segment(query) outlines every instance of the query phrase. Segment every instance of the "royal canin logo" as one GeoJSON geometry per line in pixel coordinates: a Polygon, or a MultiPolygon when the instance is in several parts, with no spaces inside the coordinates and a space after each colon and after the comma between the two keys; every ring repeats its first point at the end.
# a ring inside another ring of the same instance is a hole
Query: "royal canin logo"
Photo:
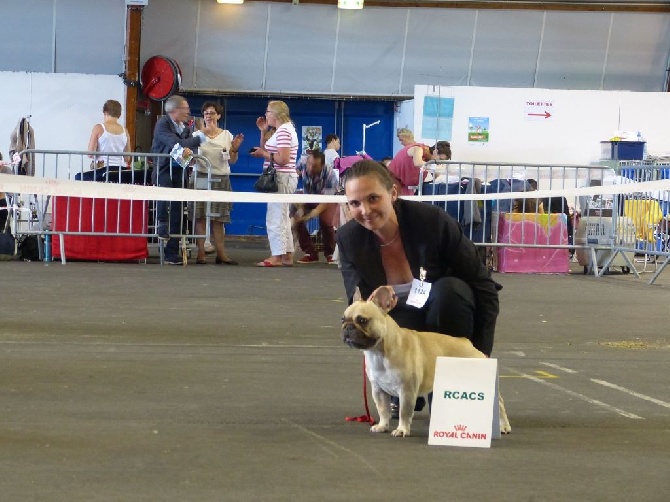
{"type": "Polygon", "coordinates": [[[467,425],[459,424],[454,426],[454,431],[439,431],[437,430],[433,432],[433,437],[440,438],[465,439],[464,440],[487,440],[487,433],[479,433],[467,432],[467,425]]]}

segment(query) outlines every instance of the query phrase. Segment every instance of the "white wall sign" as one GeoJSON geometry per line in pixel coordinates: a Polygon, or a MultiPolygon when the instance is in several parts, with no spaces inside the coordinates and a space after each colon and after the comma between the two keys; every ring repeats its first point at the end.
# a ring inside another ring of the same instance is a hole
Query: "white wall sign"
{"type": "Polygon", "coordinates": [[[524,110],[525,118],[529,120],[535,120],[544,121],[551,120],[554,113],[554,101],[545,99],[535,100],[531,99],[524,102],[524,110]]]}
{"type": "Polygon", "coordinates": [[[434,95],[455,98],[453,125],[454,134],[451,140],[452,159],[457,162],[505,163],[567,165],[586,165],[599,162],[601,155],[601,141],[608,140],[618,131],[640,131],[646,141],[649,155],[664,156],[670,153],[670,113],[651,113],[650,110],[670,110],[670,92],[645,92],[475,87],[439,87],[427,85],[415,87],[414,134],[417,141],[430,145],[434,144],[434,138],[423,136],[421,128],[424,120],[422,104],[426,95],[434,95]],[[462,131],[466,131],[470,117],[489,117],[493,131],[485,148],[477,148],[462,131]],[[527,117],[526,112],[541,114],[527,117]],[[547,102],[551,107],[539,106],[547,102]]]}
{"type": "Polygon", "coordinates": [[[500,438],[497,386],[498,376],[496,359],[484,359],[437,357],[436,365],[428,444],[433,445],[448,445],[464,447],[490,447],[492,437],[500,438]]]}

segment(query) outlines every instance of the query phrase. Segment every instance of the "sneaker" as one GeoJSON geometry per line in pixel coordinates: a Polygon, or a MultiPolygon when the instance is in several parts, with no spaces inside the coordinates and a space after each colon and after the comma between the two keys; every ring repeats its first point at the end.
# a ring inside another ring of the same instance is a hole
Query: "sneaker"
{"type": "Polygon", "coordinates": [[[319,260],[318,256],[307,254],[305,254],[301,259],[297,261],[297,263],[302,264],[316,263],[320,261],[319,260]]]}
{"type": "Polygon", "coordinates": [[[170,235],[166,224],[160,223],[157,226],[156,233],[159,239],[168,240],[170,239],[170,235]]]}
{"type": "Polygon", "coordinates": [[[182,259],[180,257],[174,256],[170,256],[172,257],[165,257],[164,262],[164,264],[169,265],[182,265],[183,263],[182,259]]]}

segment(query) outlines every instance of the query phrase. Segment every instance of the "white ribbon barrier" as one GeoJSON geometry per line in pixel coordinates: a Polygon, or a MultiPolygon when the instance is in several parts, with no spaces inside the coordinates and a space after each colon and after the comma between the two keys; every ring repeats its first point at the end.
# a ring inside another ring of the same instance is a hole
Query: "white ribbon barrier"
{"type": "MultiPolygon", "coordinates": [[[[36,178],[6,174],[0,174],[0,192],[58,196],[68,196],[130,200],[201,201],[247,203],[342,203],[347,201],[344,195],[274,194],[252,192],[236,192],[184,189],[137,185],[40,178],[36,178]]],[[[571,197],[576,196],[611,195],[644,192],[653,192],[670,191],[670,179],[663,180],[577,188],[542,190],[527,192],[512,192],[477,194],[431,195],[409,196],[403,198],[421,201],[497,200],[504,199],[529,198],[533,199],[560,196],[571,197]]]]}

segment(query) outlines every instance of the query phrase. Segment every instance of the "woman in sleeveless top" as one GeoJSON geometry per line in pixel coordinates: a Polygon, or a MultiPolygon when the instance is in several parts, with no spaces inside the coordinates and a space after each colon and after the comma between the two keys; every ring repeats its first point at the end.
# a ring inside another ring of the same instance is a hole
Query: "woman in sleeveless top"
{"type": "MultiPolygon", "coordinates": [[[[103,106],[103,112],[104,118],[103,123],[96,124],[93,129],[89,140],[88,151],[97,152],[104,154],[113,154],[117,153],[130,152],[130,140],[127,131],[118,121],[121,114],[121,105],[118,101],[112,100],[107,100],[103,106]]],[[[90,155],[89,157],[94,158],[92,167],[107,170],[108,167],[112,167],[118,170],[125,166],[129,166],[130,157],[115,155],[100,155],[96,156],[90,155]]]]}

